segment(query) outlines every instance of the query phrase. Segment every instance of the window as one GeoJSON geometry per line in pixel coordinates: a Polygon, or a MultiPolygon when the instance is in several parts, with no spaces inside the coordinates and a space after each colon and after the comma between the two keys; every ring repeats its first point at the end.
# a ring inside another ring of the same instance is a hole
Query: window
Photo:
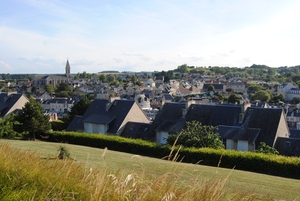
{"type": "Polygon", "coordinates": [[[286,141],[286,147],[290,147],[291,146],[291,142],[290,141],[286,141]]]}

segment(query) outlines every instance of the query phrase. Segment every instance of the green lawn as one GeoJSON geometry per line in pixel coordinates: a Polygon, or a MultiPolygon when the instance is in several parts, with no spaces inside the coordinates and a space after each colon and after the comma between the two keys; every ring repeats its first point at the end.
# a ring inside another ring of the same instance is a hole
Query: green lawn
{"type": "Polygon", "coordinates": [[[225,169],[221,168],[190,164],[178,163],[141,156],[135,155],[109,150],[105,151],[101,149],[87,147],[75,145],[33,141],[5,140],[0,138],[0,143],[9,143],[11,146],[39,153],[41,157],[55,157],[58,152],[58,149],[60,145],[67,147],[71,154],[71,157],[86,167],[89,168],[109,167],[113,171],[120,169],[126,173],[138,172],[143,173],[150,177],[154,177],[162,175],[167,172],[172,172],[176,173],[175,175],[180,176],[183,185],[189,185],[190,181],[218,179],[223,180],[228,177],[225,188],[236,193],[236,191],[265,195],[269,195],[273,197],[277,200],[300,200],[300,180],[279,177],[236,170],[225,169]]]}

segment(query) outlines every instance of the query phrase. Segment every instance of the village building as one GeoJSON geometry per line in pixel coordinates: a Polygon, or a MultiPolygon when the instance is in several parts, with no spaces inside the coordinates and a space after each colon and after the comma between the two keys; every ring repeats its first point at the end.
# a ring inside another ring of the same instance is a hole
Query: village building
{"type": "Polygon", "coordinates": [[[54,86],[55,87],[61,83],[71,83],[72,78],[70,72],[71,69],[70,66],[68,59],[66,65],[65,70],[65,74],[63,75],[38,75],[33,78],[32,86],[35,87],[39,87],[43,88],[47,86],[49,84],[54,86]]]}

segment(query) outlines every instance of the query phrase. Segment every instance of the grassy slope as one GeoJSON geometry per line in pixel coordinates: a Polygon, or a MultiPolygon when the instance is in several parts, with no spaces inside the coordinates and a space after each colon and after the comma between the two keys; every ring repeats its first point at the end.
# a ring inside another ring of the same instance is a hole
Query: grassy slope
{"type": "MultiPolygon", "coordinates": [[[[208,180],[215,178],[216,180],[223,179],[229,176],[226,186],[230,191],[234,191],[251,192],[264,195],[267,194],[281,200],[300,200],[299,192],[300,180],[290,179],[242,171],[197,165],[171,162],[157,159],[107,150],[104,154],[104,149],[99,149],[81,146],[67,144],[63,144],[69,149],[72,158],[76,159],[77,162],[81,163],[85,166],[94,168],[106,166],[110,168],[114,171],[121,169],[127,171],[128,173],[137,172],[144,172],[150,177],[156,177],[165,173],[166,172],[173,172],[180,176],[184,186],[193,179],[208,180]]],[[[52,157],[56,155],[60,144],[43,142],[31,141],[4,140],[0,138],[0,143],[8,143],[13,146],[27,150],[38,152],[43,157],[52,157]]]]}

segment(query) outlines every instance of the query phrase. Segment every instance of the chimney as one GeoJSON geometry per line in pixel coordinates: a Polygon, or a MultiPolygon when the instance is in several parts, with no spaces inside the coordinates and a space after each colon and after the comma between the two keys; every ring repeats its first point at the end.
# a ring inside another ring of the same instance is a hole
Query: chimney
{"type": "Polygon", "coordinates": [[[245,113],[247,109],[248,108],[252,105],[247,101],[244,101],[241,105],[241,113],[239,115],[239,123],[242,123],[245,115],[245,113]]]}
{"type": "Polygon", "coordinates": [[[182,117],[184,118],[188,111],[191,104],[195,103],[195,101],[191,99],[187,99],[189,100],[186,100],[185,105],[182,106],[182,117]]]}
{"type": "Polygon", "coordinates": [[[188,109],[191,104],[195,104],[195,100],[191,99],[187,99],[185,105],[185,109],[188,110],[188,109]]]}
{"type": "Polygon", "coordinates": [[[241,112],[244,113],[246,112],[247,108],[251,106],[251,105],[248,101],[244,101],[241,105],[241,112]]]}
{"type": "Polygon", "coordinates": [[[109,102],[112,103],[115,101],[113,100],[120,100],[120,97],[118,96],[112,96],[109,98],[109,102]]]}

